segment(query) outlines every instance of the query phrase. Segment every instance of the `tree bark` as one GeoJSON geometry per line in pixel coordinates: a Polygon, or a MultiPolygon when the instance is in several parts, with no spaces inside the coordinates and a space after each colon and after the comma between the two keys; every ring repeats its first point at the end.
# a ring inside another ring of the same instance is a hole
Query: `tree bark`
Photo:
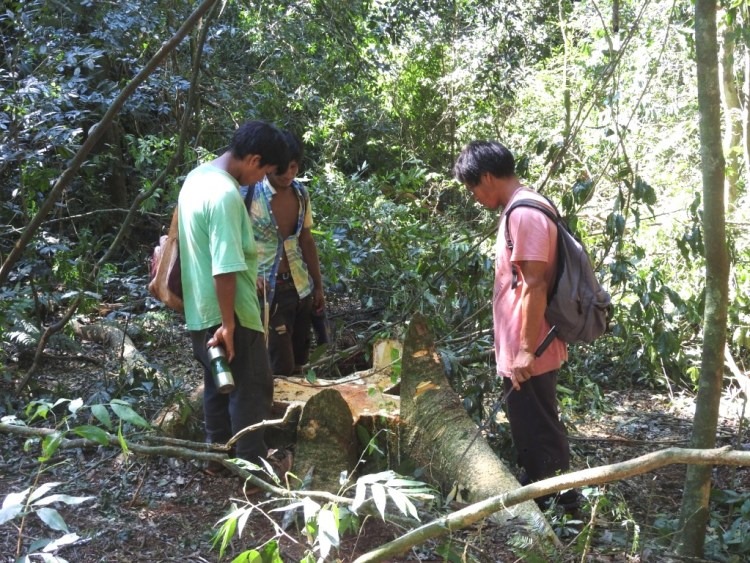
{"type": "MultiPolygon", "coordinates": [[[[408,454],[412,459],[425,467],[427,476],[441,484],[446,490],[455,489],[463,502],[477,502],[521,487],[515,477],[496,455],[481,435],[481,431],[467,414],[457,394],[453,391],[444,375],[444,368],[435,348],[424,318],[418,314],[412,318],[404,345],[401,388],[401,412],[404,428],[403,432],[408,454]]],[[[496,513],[492,518],[504,525],[514,518],[526,528],[526,532],[538,539],[556,544],[556,536],[535,503],[529,501],[496,513]]]]}
{"type": "Polygon", "coordinates": [[[728,210],[734,206],[738,197],[738,183],[742,161],[741,156],[743,152],[742,139],[743,135],[742,118],[742,110],[737,86],[735,82],[734,57],[736,43],[735,38],[735,27],[725,23],[721,33],[720,62],[719,70],[721,77],[720,84],[724,113],[724,152],[726,160],[726,194],[728,210]]]}
{"type": "Polygon", "coordinates": [[[313,488],[334,493],[341,490],[340,475],[343,470],[349,476],[356,466],[357,456],[356,440],[352,412],[339,392],[334,389],[326,389],[309,399],[303,409],[298,426],[294,470],[298,477],[311,475],[313,488]]]}
{"type": "MultiPolygon", "coordinates": [[[[697,72],[704,210],[703,221],[706,269],[706,281],[701,370],[691,445],[695,448],[713,448],[715,442],[723,375],[727,317],[729,260],[726,242],[724,196],[724,160],[721,148],[721,132],[717,45],[716,0],[696,0],[695,27],[697,72]]],[[[687,471],[680,515],[679,531],[675,538],[675,551],[683,557],[703,557],[706,527],[708,520],[708,504],[711,485],[711,466],[690,466],[687,471]]]]}

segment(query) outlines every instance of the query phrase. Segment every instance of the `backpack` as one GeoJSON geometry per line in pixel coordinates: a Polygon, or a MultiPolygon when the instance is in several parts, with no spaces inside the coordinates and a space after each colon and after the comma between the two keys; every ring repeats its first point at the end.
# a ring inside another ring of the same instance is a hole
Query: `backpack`
{"type": "Polygon", "coordinates": [[[178,212],[176,207],[175,209],[168,234],[160,236],[159,243],[154,249],[150,261],[150,271],[148,289],[152,296],[162,302],[168,307],[181,313],[184,309],[178,237],[178,212]]]}
{"type": "MultiPolygon", "coordinates": [[[[606,332],[612,307],[610,295],[598,282],[590,259],[582,243],[575,238],[552,202],[546,197],[549,207],[533,199],[522,199],[515,202],[506,210],[505,235],[508,248],[512,251],[513,245],[510,236],[508,222],[510,213],[519,206],[531,207],[545,214],[557,227],[558,238],[557,245],[558,256],[556,277],[552,288],[548,295],[548,301],[545,316],[552,328],[550,332],[570,344],[582,342],[589,343],[606,332]]],[[[514,268],[514,282],[517,275],[514,268]]]]}

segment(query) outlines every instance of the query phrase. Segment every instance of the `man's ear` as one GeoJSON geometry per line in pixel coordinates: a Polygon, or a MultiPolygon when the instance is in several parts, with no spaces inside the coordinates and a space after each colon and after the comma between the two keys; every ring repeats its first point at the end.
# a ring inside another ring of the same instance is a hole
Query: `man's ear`
{"type": "Polygon", "coordinates": [[[244,157],[243,162],[244,165],[255,169],[260,168],[261,156],[257,154],[249,154],[244,157]]]}

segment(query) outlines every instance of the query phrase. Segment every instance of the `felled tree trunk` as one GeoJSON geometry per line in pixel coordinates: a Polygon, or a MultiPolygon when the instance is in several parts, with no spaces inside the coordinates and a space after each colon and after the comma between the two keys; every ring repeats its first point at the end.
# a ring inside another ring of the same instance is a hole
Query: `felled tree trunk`
{"type": "MultiPolygon", "coordinates": [[[[519,488],[520,484],[511,472],[496,455],[481,435],[477,435],[480,431],[465,411],[458,396],[452,389],[445,376],[445,371],[424,318],[416,314],[412,319],[404,344],[401,386],[401,414],[410,458],[425,466],[429,476],[448,490],[457,488],[462,501],[472,503],[519,488]]],[[[492,518],[505,525],[511,521],[524,527],[531,535],[551,541],[556,541],[554,533],[536,504],[531,500],[496,513],[492,518]]]]}
{"type": "Polygon", "coordinates": [[[98,323],[86,325],[74,320],[70,325],[76,335],[83,339],[99,343],[105,347],[115,358],[119,358],[122,362],[125,370],[129,371],[135,368],[150,369],[149,363],[138,350],[128,335],[120,328],[111,324],[98,323]]]}

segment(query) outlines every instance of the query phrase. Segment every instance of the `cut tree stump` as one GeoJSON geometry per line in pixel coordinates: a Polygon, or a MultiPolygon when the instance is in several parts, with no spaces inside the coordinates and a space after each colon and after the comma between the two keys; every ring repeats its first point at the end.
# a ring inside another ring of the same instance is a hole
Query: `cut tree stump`
{"type": "Polygon", "coordinates": [[[354,430],[354,419],[347,402],[339,391],[332,389],[326,389],[311,397],[303,407],[297,430],[297,441],[293,472],[301,478],[311,474],[312,480],[309,488],[313,490],[323,490],[335,493],[341,488],[340,475],[343,470],[348,476],[355,467],[358,457],[357,441],[354,430]]]}
{"type": "MultiPolygon", "coordinates": [[[[426,469],[426,474],[437,482],[446,490],[457,490],[461,501],[471,503],[520,488],[520,484],[512,473],[497,456],[480,434],[480,430],[467,414],[458,396],[452,389],[445,376],[445,371],[424,318],[418,314],[412,318],[404,344],[401,387],[401,412],[405,441],[408,447],[408,455],[426,469]]],[[[520,526],[533,536],[557,543],[556,536],[536,504],[531,500],[493,514],[493,520],[503,524],[513,523],[520,526]]]]}

